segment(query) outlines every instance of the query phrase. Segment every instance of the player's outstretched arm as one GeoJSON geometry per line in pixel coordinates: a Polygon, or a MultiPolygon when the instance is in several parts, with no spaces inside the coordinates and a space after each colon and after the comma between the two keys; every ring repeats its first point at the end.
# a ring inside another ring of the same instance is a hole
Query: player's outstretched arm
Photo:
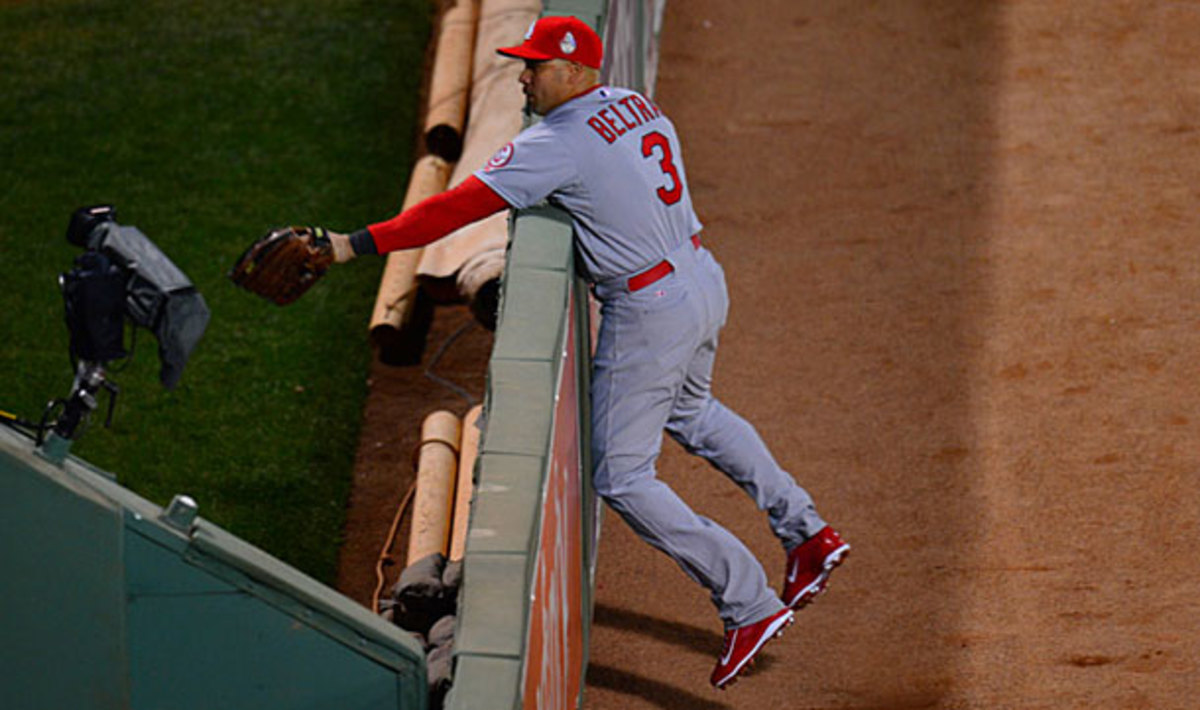
{"type": "Polygon", "coordinates": [[[336,262],[342,263],[362,254],[382,254],[397,250],[423,247],[467,225],[510,207],[508,203],[489,187],[475,176],[471,176],[454,188],[426,199],[386,221],[374,224],[351,234],[330,233],[336,262]]]}

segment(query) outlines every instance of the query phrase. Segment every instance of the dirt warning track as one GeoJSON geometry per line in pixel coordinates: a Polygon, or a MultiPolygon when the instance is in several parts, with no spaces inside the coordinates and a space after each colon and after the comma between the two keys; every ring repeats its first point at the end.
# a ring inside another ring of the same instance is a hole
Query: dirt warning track
{"type": "MultiPolygon", "coordinates": [[[[750,420],[855,549],[822,597],[762,657],[755,672],[722,694],[706,684],[721,643],[721,628],[706,594],[611,515],[605,516],[587,708],[1190,708],[1197,679],[1200,475],[1200,261],[1200,6],[1183,3],[917,3],[688,0],[667,3],[657,99],[678,126],[705,241],[726,267],[733,307],[717,365],[715,393],[750,420]]],[[[761,514],[733,483],[667,441],[659,474],[698,510],[746,540],[778,585],[784,559],[761,514]]]]}

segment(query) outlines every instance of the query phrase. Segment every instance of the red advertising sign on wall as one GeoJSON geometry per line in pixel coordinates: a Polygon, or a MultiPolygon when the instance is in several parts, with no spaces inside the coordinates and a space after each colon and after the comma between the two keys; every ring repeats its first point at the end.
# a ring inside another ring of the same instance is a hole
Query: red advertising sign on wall
{"type": "MultiPolygon", "coordinates": [[[[583,601],[581,466],[579,430],[574,316],[568,315],[563,357],[561,361],[554,421],[554,433],[541,516],[539,540],[532,591],[523,694],[524,708],[531,710],[565,710],[576,706],[581,687],[583,656],[583,601]]],[[[573,293],[568,300],[567,313],[573,314],[573,293]]]]}

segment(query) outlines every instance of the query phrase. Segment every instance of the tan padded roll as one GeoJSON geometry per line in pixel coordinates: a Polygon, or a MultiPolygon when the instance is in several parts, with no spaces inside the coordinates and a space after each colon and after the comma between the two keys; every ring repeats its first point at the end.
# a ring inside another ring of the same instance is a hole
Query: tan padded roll
{"type": "MultiPolygon", "coordinates": [[[[536,20],[541,10],[541,3],[535,0],[482,0],[474,56],[468,124],[464,140],[463,153],[450,178],[449,187],[457,185],[483,166],[494,153],[517,135],[523,127],[524,96],[517,81],[524,66],[522,62],[498,55],[495,50],[499,47],[519,44],[532,22],[536,20]]],[[[508,237],[507,213],[503,212],[468,226],[427,247],[423,252],[418,270],[420,277],[438,279],[454,276],[472,256],[481,252],[504,250],[508,237]]]]}
{"type": "Polygon", "coordinates": [[[473,491],[473,476],[475,464],[478,455],[481,436],[479,425],[483,405],[476,405],[468,411],[463,420],[459,465],[458,469],[449,557],[451,561],[463,558],[470,515],[470,507],[473,491]]]}
{"type": "Polygon", "coordinates": [[[425,121],[425,141],[428,151],[453,163],[461,156],[470,89],[476,30],[479,13],[479,0],[446,0],[441,18],[430,82],[428,106],[425,121]]]}
{"type": "MultiPolygon", "coordinates": [[[[388,254],[369,326],[372,342],[382,350],[400,350],[404,348],[407,328],[413,312],[417,294],[417,268],[421,258],[421,249],[395,251],[388,254]]],[[[441,158],[428,154],[417,162],[411,174],[403,209],[407,209],[419,202],[445,190],[451,171],[451,165],[441,158]]],[[[412,333],[411,338],[420,339],[424,334],[412,333]]],[[[386,353],[381,353],[382,360],[389,361],[386,353]]]]}
{"type": "Polygon", "coordinates": [[[461,439],[461,422],[452,412],[436,410],[425,418],[422,427],[411,528],[407,553],[407,565],[436,552],[446,554],[448,550],[455,485],[458,467],[458,449],[461,439]]]}

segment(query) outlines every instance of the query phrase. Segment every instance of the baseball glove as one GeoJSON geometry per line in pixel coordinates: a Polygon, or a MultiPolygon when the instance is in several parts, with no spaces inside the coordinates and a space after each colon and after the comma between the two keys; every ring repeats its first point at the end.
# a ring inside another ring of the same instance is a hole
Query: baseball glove
{"type": "Polygon", "coordinates": [[[253,243],[241,256],[229,272],[229,278],[237,285],[279,305],[287,305],[299,298],[323,275],[334,261],[334,253],[326,230],[319,227],[292,226],[275,229],[253,243]]]}

